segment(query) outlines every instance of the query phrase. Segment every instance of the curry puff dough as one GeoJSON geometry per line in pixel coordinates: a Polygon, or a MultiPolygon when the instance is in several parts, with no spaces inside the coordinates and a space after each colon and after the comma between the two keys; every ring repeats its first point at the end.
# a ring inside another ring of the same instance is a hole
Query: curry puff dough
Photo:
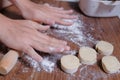
{"type": "Polygon", "coordinates": [[[66,55],[62,57],[61,60],[61,68],[64,72],[72,74],[76,72],[77,71],[79,66],[81,65],[79,60],[76,56],[72,55],[66,55]]]}
{"type": "Polygon", "coordinates": [[[99,41],[96,45],[96,50],[99,51],[97,52],[102,54],[105,55],[111,55],[113,52],[114,48],[112,44],[108,42],[104,41],[99,41]]]}
{"type": "Polygon", "coordinates": [[[104,56],[102,59],[102,66],[105,72],[110,73],[114,73],[118,71],[119,71],[120,67],[120,63],[116,57],[114,56],[104,56]]]}
{"type": "Polygon", "coordinates": [[[89,47],[82,47],[79,49],[79,53],[78,56],[82,63],[85,64],[90,65],[94,64],[97,60],[97,52],[93,49],[89,47]]]}

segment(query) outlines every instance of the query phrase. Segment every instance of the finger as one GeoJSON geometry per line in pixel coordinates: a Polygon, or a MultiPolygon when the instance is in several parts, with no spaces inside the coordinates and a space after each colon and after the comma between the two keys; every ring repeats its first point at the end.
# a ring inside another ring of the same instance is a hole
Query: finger
{"type": "Polygon", "coordinates": [[[49,25],[54,25],[55,23],[55,21],[51,19],[47,18],[44,23],[48,24],[49,25]]]}
{"type": "Polygon", "coordinates": [[[47,3],[44,4],[44,5],[55,10],[55,9],[58,10],[63,10],[65,8],[61,7],[60,8],[58,7],[54,7],[47,3]]]}
{"type": "Polygon", "coordinates": [[[48,45],[48,43],[52,43],[58,45],[67,45],[67,42],[65,41],[56,39],[48,36],[39,32],[35,34],[37,35],[32,37],[35,37],[33,39],[37,41],[41,41],[39,40],[46,42],[48,45]]]}
{"type": "Polygon", "coordinates": [[[62,40],[59,40],[54,38],[50,38],[49,41],[49,43],[53,43],[54,44],[64,46],[62,45],[66,46],[67,44],[67,42],[62,40]]]}
{"type": "Polygon", "coordinates": [[[48,45],[55,47],[64,48],[64,50],[70,50],[70,47],[68,46],[66,41],[58,40],[54,38],[50,40],[49,41],[48,45]]]}
{"type": "Polygon", "coordinates": [[[34,18],[35,21],[42,22],[46,24],[51,25],[55,24],[55,21],[51,19],[47,16],[44,14],[40,14],[42,15],[36,15],[34,18]],[[41,16],[42,16],[42,17],[41,18],[41,16]]]}
{"type": "MultiPolygon", "coordinates": [[[[40,40],[38,37],[32,41],[35,42],[39,44],[52,46],[53,47],[60,48],[64,48],[66,50],[70,50],[68,49],[71,47],[67,46],[67,43],[63,43],[63,41],[58,40],[54,39],[56,40],[52,39],[48,39],[50,40],[41,39],[40,37],[40,40]]],[[[64,40],[64,42],[65,42],[65,41],[64,40]]]]}
{"type": "Polygon", "coordinates": [[[64,8],[62,7],[56,7],[50,6],[51,9],[56,10],[64,10],[64,8]]]}
{"type": "MultiPolygon", "coordinates": [[[[48,26],[44,26],[38,23],[33,21],[29,21],[29,26],[30,26],[38,30],[46,30],[50,28],[50,26],[46,25],[48,26]]],[[[28,25],[27,24],[27,26],[28,26],[28,25]]]]}
{"type": "Polygon", "coordinates": [[[62,7],[58,8],[60,7],[55,7],[48,5],[50,4],[45,3],[44,5],[50,8],[48,9],[53,11],[52,12],[56,13],[65,14],[72,14],[73,12],[73,10],[64,10],[64,8],[62,7]]]}
{"type": "Polygon", "coordinates": [[[41,25],[41,27],[38,27],[38,30],[46,30],[50,29],[50,26],[48,25],[45,26],[41,25]]]}
{"type": "Polygon", "coordinates": [[[72,14],[73,12],[73,10],[64,10],[60,9],[62,10],[57,9],[53,9],[54,13],[65,14],[72,14]]]}
{"type": "Polygon", "coordinates": [[[56,19],[56,23],[67,26],[69,26],[73,24],[73,22],[68,22],[61,19],[56,19]]]}
{"type": "Polygon", "coordinates": [[[52,7],[58,10],[64,10],[64,8],[62,7],[52,7]]]}
{"type": "Polygon", "coordinates": [[[50,28],[50,26],[46,25],[48,26],[44,26],[36,22],[29,20],[16,20],[19,22],[24,25],[28,27],[30,27],[34,29],[41,30],[46,30],[50,28]]]}
{"type": "Polygon", "coordinates": [[[73,12],[73,10],[61,10],[63,11],[59,11],[59,13],[66,14],[72,14],[73,12]]]}
{"type": "Polygon", "coordinates": [[[63,48],[59,47],[55,47],[48,45],[44,45],[46,44],[34,42],[32,45],[32,47],[36,49],[37,50],[49,53],[54,52],[63,52],[65,49],[62,47],[63,48]]]}
{"type": "Polygon", "coordinates": [[[65,15],[61,14],[57,14],[55,15],[63,19],[76,19],[78,17],[76,15],[72,15],[64,14],[65,15]]]}
{"type": "Polygon", "coordinates": [[[29,46],[25,46],[25,49],[24,47],[23,52],[27,54],[37,61],[39,62],[42,61],[42,57],[36,53],[34,49],[33,48],[29,46]]]}
{"type": "MultiPolygon", "coordinates": [[[[37,35],[36,37],[35,36],[32,38],[33,39],[33,42],[35,42],[41,45],[42,44],[42,45],[48,45],[48,46],[56,47],[56,48],[64,48],[64,50],[70,50],[70,47],[69,46],[67,46],[67,42],[66,41],[58,40],[54,38],[52,38],[48,36],[43,34],[43,35],[37,35]],[[44,37],[46,37],[44,38],[44,37]],[[44,35],[44,36],[43,35],[44,35]],[[45,39],[46,38],[46,39],[45,39]]],[[[34,44],[34,43],[33,43],[34,44]]]]}

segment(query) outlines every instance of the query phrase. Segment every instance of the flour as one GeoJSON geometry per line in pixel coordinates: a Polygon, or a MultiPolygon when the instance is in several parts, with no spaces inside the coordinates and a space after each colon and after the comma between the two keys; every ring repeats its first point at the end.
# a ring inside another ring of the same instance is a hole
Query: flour
{"type": "MultiPolygon", "coordinates": [[[[85,25],[86,25],[81,19],[79,15],[79,18],[71,20],[66,20],[64,21],[72,22],[74,23],[70,26],[65,26],[57,24],[56,24],[52,26],[54,28],[52,29],[47,33],[57,37],[61,38],[61,37],[66,40],[69,41],[70,41],[79,46],[79,47],[82,46],[87,45],[87,42],[91,42],[94,43],[95,41],[95,40],[89,32],[87,34],[86,31],[85,25]]],[[[64,54],[69,54],[76,55],[77,51],[75,50],[72,50],[68,51],[64,51],[63,54],[57,53],[54,55],[43,56],[43,60],[42,62],[38,62],[34,60],[30,57],[26,55],[23,57],[26,62],[37,71],[39,71],[43,70],[47,72],[51,72],[54,71],[55,67],[56,67],[57,63],[64,54]]],[[[49,46],[50,51],[54,51],[54,48],[50,47],[49,46]]],[[[93,26],[92,28],[89,29],[94,30],[93,26]]],[[[26,72],[26,69],[22,70],[25,72],[26,72]]]]}
{"type": "MultiPolygon", "coordinates": [[[[41,69],[39,63],[27,55],[24,55],[22,58],[25,63],[28,63],[25,65],[29,65],[37,71],[40,71],[41,69]]],[[[23,68],[23,72],[26,72],[24,70],[26,69],[23,68]]]]}
{"type": "MultiPolygon", "coordinates": [[[[46,34],[49,34],[56,37],[57,38],[62,38],[64,40],[71,42],[75,44],[79,47],[84,46],[89,46],[88,42],[89,43],[95,44],[99,41],[95,39],[94,38],[90,33],[89,31],[94,31],[95,29],[93,24],[89,24],[89,29],[88,27],[87,29],[88,25],[84,23],[80,16],[79,17],[78,19],[68,20],[66,20],[64,21],[73,22],[73,25],[69,26],[65,26],[57,24],[53,25],[53,29],[52,29],[46,34]]],[[[38,62],[34,60],[30,57],[26,55],[23,58],[24,61],[33,68],[37,71],[41,71],[43,70],[50,73],[54,71],[57,66],[57,63],[64,54],[69,54],[76,55],[77,51],[78,50],[71,50],[69,51],[64,51],[63,54],[57,53],[56,53],[53,55],[51,55],[43,56],[43,60],[42,62],[38,62]]],[[[102,71],[102,70],[98,72],[95,71],[97,70],[93,70],[97,68],[94,68],[94,64],[93,67],[84,65],[78,70],[79,74],[77,75],[75,74],[71,75],[67,75],[67,80],[86,80],[87,77],[88,80],[96,80],[101,79],[102,76],[102,79],[106,80],[110,75],[111,77],[111,74],[107,74],[102,71]],[[89,79],[88,78],[89,76],[89,79]]],[[[26,73],[29,69],[27,68],[23,68],[23,72],[26,73]]],[[[51,47],[49,47],[49,49],[51,52],[55,50],[55,48],[51,47]]],[[[119,70],[118,75],[120,72],[119,70]]]]}
{"type": "MultiPolygon", "coordinates": [[[[55,36],[56,37],[62,38],[61,37],[66,40],[69,41],[73,42],[74,43],[80,47],[81,46],[88,46],[88,44],[89,42],[94,44],[97,40],[93,39],[95,38],[89,33],[91,32],[88,32],[85,26],[87,25],[81,20],[80,15],[78,19],[68,20],[64,20],[68,22],[72,22],[74,23],[70,26],[65,26],[57,24],[53,25],[53,26],[55,29],[54,28],[50,34],[55,36]]],[[[89,28],[90,26],[90,30],[88,31],[94,30],[94,27],[90,25],[89,28]]]]}
{"type": "MultiPolygon", "coordinates": [[[[79,75],[75,75],[75,76],[69,76],[69,78],[67,80],[73,80],[73,79],[76,79],[76,80],[101,80],[101,77],[102,79],[107,80],[108,75],[107,75],[101,71],[100,72],[97,72],[96,70],[93,70],[94,68],[91,68],[93,66],[83,65],[80,67],[80,69],[79,69],[79,75]],[[73,79],[70,78],[73,78],[73,79]],[[76,79],[77,78],[77,79],[76,79]]],[[[93,65],[94,66],[94,65],[93,65]]]]}
{"type": "MultiPolygon", "coordinates": [[[[27,55],[26,54],[23,58],[24,61],[27,62],[28,66],[29,65],[37,71],[41,71],[41,69],[42,69],[48,72],[52,72],[55,66],[55,62],[49,60],[49,58],[52,58],[50,57],[44,57],[44,58],[42,62],[38,62],[33,59],[27,55]]],[[[23,68],[23,72],[26,72],[26,68],[23,68]]]]}
{"type": "Polygon", "coordinates": [[[29,72],[29,68],[26,67],[22,69],[22,72],[26,73],[29,72]]]}
{"type": "Polygon", "coordinates": [[[67,54],[76,55],[77,51],[75,50],[70,50],[68,51],[64,51],[64,54],[67,54]]]}
{"type": "MultiPolygon", "coordinates": [[[[33,68],[37,71],[40,72],[42,70],[43,70],[50,73],[53,71],[54,71],[55,68],[57,63],[63,55],[67,54],[75,55],[77,52],[76,50],[71,50],[69,51],[65,51],[64,54],[61,53],[57,53],[53,55],[44,56],[43,59],[43,61],[42,62],[38,62],[33,59],[29,56],[28,55],[24,55],[22,58],[23,62],[25,62],[25,64],[28,63],[26,64],[33,68]]],[[[21,71],[25,73],[28,72],[29,69],[25,67],[26,68],[21,69],[23,70],[21,71]]]]}
{"type": "Polygon", "coordinates": [[[48,72],[52,72],[55,66],[55,63],[49,60],[48,56],[47,58],[43,58],[45,59],[41,62],[41,65],[43,69],[44,70],[48,72]]]}

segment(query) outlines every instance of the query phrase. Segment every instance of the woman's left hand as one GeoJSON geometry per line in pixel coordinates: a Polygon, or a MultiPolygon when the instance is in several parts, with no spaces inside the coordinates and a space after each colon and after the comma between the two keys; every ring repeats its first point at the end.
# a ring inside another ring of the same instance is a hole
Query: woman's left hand
{"type": "Polygon", "coordinates": [[[70,15],[73,13],[73,10],[65,10],[62,8],[55,7],[51,6],[48,4],[43,4],[45,5],[39,4],[37,4],[30,1],[29,0],[25,2],[26,1],[20,0],[18,0],[18,2],[16,1],[17,4],[16,5],[20,10],[24,18],[32,20],[39,22],[42,22],[46,24],[52,25],[56,23],[59,24],[65,25],[69,25],[73,24],[70,22],[66,22],[62,20],[65,19],[73,19],[78,17],[74,15],[70,15]]]}

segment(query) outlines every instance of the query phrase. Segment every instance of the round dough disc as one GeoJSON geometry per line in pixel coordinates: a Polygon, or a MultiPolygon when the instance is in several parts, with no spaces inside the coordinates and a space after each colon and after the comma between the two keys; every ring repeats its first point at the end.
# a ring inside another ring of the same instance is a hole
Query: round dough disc
{"type": "Polygon", "coordinates": [[[79,65],[80,67],[80,62],[78,58],[76,56],[72,55],[66,55],[62,57],[61,60],[61,66],[62,70],[66,72],[67,73],[71,73],[69,74],[75,73],[78,69],[79,65]]]}
{"type": "Polygon", "coordinates": [[[81,47],[79,51],[79,52],[78,56],[82,63],[85,64],[91,65],[95,63],[97,60],[97,52],[93,49],[89,47],[81,47]]]}
{"type": "Polygon", "coordinates": [[[118,71],[119,71],[120,67],[120,64],[118,60],[115,56],[104,56],[102,59],[102,66],[105,72],[110,73],[114,73],[118,71]]]}
{"type": "Polygon", "coordinates": [[[111,43],[104,41],[99,41],[96,45],[96,50],[100,53],[104,55],[111,55],[113,52],[114,47],[113,46],[111,43]]]}

